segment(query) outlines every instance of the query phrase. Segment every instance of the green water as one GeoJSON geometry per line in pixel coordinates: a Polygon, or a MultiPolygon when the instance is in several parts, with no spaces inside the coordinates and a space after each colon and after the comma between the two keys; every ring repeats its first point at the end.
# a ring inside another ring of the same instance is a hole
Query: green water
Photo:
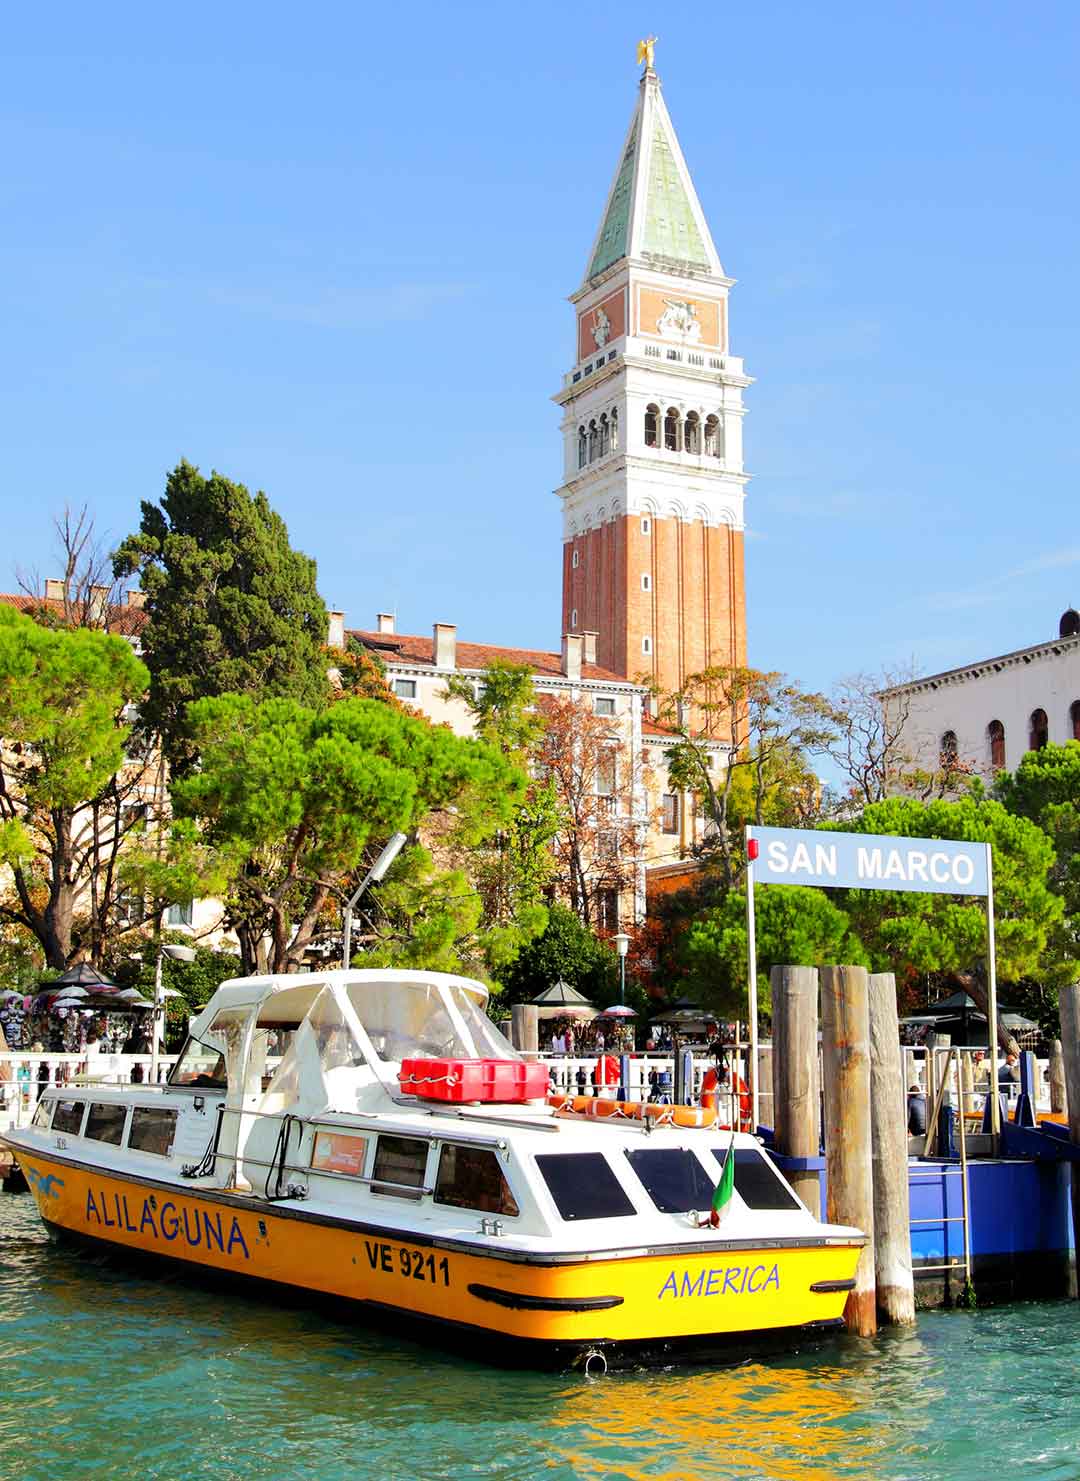
{"type": "Polygon", "coordinates": [[[922,1316],[914,1332],[884,1334],[870,1343],[839,1337],[810,1353],[727,1369],[694,1367],[589,1378],[494,1369],[476,1361],[235,1294],[202,1291],[188,1279],[155,1281],[49,1243],[28,1196],[0,1196],[0,1477],[29,1481],[95,1477],[332,1478],[520,1478],[524,1481],[667,1481],[667,1477],[794,1481],[825,1477],[1007,1481],[1080,1478],[1080,1303],[1060,1303],[922,1316]]]}

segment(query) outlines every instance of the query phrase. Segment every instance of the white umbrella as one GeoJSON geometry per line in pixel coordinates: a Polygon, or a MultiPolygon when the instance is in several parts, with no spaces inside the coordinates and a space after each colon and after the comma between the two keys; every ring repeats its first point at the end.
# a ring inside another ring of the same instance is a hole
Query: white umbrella
{"type": "Polygon", "coordinates": [[[84,1001],[90,996],[86,989],[80,987],[72,986],[63,989],[54,1000],[54,1004],[69,1005],[84,1001]]]}
{"type": "Polygon", "coordinates": [[[623,1005],[613,1005],[603,1010],[598,1016],[602,1017],[617,1018],[637,1017],[635,1010],[623,1005]]]}

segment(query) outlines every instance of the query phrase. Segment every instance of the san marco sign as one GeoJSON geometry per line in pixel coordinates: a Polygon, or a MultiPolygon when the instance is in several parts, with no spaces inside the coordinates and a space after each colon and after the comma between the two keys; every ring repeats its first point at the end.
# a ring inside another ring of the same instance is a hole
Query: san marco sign
{"type": "MultiPolygon", "coordinates": [[[[987,906],[988,1040],[992,1051],[997,1042],[997,1000],[991,844],[983,843],[749,825],[745,828],[747,877],[748,1001],[753,1125],[758,1125],[758,1085],[757,974],[754,885],[781,884],[820,887],[906,891],[985,897],[987,906]]],[[[1000,1131],[1000,1105],[993,1095],[991,1111],[994,1135],[1000,1131]]]]}

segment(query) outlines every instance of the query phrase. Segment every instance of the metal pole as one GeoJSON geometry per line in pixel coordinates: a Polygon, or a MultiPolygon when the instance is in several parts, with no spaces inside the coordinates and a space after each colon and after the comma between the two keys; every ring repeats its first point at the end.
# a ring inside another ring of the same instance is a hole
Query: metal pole
{"type": "Polygon", "coordinates": [[[759,1111],[758,1098],[758,1045],[757,972],[754,897],[754,866],[750,847],[753,836],[752,825],[747,825],[745,829],[746,881],[746,918],[747,924],[749,1051],[748,1065],[751,1097],[751,1132],[756,1131],[759,1111]]]}
{"type": "Polygon", "coordinates": [[[352,905],[351,900],[345,907],[343,919],[343,949],[342,968],[347,970],[350,965],[352,928],[352,905]]]}
{"type": "Polygon", "coordinates": [[[153,1085],[157,1083],[159,1044],[159,1032],[160,1018],[163,1001],[162,991],[163,987],[163,962],[164,952],[162,944],[159,942],[156,961],[151,1053],[150,1081],[153,1085]]]}
{"type": "Polygon", "coordinates": [[[991,1131],[995,1156],[1000,1134],[1000,1106],[996,1063],[998,1018],[997,1006],[996,957],[995,923],[993,897],[993,870],[991,846],[988,842],[985,846],[986,852],[987,891],[987,940],[988,1024],[990,1082],[987,1092],[992,1096],[991,1107],[991,1131]]]}
{"type": "Polygon", "coordinates": [[[620,1005],[625,1005],[625,955],[620,955],[620,1005]]]}

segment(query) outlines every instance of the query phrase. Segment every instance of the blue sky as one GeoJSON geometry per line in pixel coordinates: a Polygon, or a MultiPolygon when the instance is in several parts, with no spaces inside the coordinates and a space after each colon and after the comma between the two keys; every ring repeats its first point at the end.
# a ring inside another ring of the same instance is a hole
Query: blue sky
{"type": "Polygon", "coordinates": [[[1050,637],[1065,606],[1080,602],[1078,302],[1078,6],[1062,3],[759,4],[752,7],[558,2],[542,7],[414,4],[407,8],[266,4],[17,8],[6,14],[2,79],[0,462],[4,588],[18,564],[52,573],[50,519],[66,502],[90,504],[102,532],[121,539],[180,456],[266,490],[300,547],[318,559],[322,594],[358,627],[389,606],[407,632],[455,620],[464,639],[556,648],[559,639],[560,451],[553,395],[574,352],[571,308],[636,93],[635,38],[658,32],[657,70],[725,268],[733,277],[732,344],[758,382],[747,394],[750,660],[824,687],[841,674],[915,660],[928,671],[1050,637]]]}

